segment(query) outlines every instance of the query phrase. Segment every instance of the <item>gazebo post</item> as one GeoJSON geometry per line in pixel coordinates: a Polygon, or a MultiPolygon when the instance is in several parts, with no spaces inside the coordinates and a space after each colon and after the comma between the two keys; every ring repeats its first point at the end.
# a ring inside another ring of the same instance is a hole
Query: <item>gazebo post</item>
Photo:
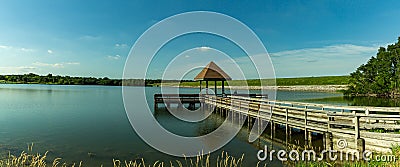
{"type": "Polygon", "coordinates": [[[225,92],[224,91],[224,80],[222,80],[222,94],[223,96],[225,92]]]}
{"type": "Polygon", "coordinates": [[[208,94],[208,80],[206,80],[206,94],[208,94]]]}
{"type": "Polygon", "coordinates": [[[200,79],[200,93],[202,89],[202,81],[200,79]]]}
{"type": "Polygon", "coordinates": [[[214,87],[215,91],[215,95],[217,95],[217,81],[215,79],[215,81],[214,85],[215,83],[214,87]]]}

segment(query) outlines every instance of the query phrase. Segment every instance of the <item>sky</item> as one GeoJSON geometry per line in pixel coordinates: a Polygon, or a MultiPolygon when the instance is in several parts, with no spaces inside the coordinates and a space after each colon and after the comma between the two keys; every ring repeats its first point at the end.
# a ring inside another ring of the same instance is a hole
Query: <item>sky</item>
{"type": "MultiPolygon", "coordinates": [[[[79,76],[84,76],[118,78],[122,77],[125,63],[132,47],[142,34],[153,25],[169,17],[186,12],[199,11],[208,11],[217,12],[235,18],[251,29],[258,37],[267,50],[272,61],[276,77],[294,77],[340,75],[348,75],[372,56],[376,55],[378,48],[396,42],[400,32],[400,1],[344,0],[322,1],[318,0],[302,1],[252,1],[248,0],[236,1],[195,0],[189,1],[112,1],[90,0],[85,1],[73,0],[42,0],[32,1],[6,0],[0,2],[0,74],[23,74],[28,73],[79,76]]],[[[196,67],[200,64],[205,66],[209,60],[213,60],[224,69],[230,69],[224,63],[229,57],[235,61],[244,60],[247,55],[234,43],[225,38],[205,33],[195,33],[181,36],[168,42],[159,51],[147,71],[147,78],[160,78],[168,65],[174,58],[180,56],[183,63],[175,63],[175,71],[181,70],[179,64],[196,67]]],[[[226,26],[226,32],[236,31],[226,26]]],[[[249,72],[249,78],[255,77],[249,72]]],[[[254,70],[249,67],[248,71],[254,70]]]]}

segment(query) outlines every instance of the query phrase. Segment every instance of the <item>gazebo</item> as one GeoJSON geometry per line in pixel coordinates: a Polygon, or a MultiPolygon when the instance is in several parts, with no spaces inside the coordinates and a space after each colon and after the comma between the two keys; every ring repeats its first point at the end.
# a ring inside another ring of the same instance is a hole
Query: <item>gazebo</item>
{"type": "Polygon", "coordinates": [[[224,81],[229,80],[231,80],[231,77],[228,75],[218,66],[212,61],[203,69],[202,70],[194,79],[196,81],[200,81],[200,90],[201,92],[202,81],[205,81],[206,83],[206,88],[208,88],[208,81],[214,81],[215,83],[215,93],[217,96],[217,81],[222,81],[222,96],[225,92],[224,87],[224,81]]]}

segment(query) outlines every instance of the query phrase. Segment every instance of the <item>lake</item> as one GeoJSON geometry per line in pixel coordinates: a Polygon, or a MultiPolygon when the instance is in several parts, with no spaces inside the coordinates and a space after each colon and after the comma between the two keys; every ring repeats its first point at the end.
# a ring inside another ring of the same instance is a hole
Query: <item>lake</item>
{"type": "MultiPolygon", "coordinates": [[[[0,84],[0,155],[7,155],[9,151],[13,154],[18,154],[27,148],[27,144],[34,143],[34,152],[42,152],[49,151],[49,157],[60,157],[68,163],[83,161],[84,166],[99,166],[103,164],[107,166],[112,166],[112,159],[129,160],[144,158],[146,162],[153,162],[159,160],[167,161],[178,159],[183,159],[163,154],[150,147],[136,135],[127,118],[123,104],[121,87],[95,86],[73,86],[51,85],[26,85],[0,84]]],[[[340,93],[311,92],[277,91],[277,100],[284,100],[323,103],[341,105],[350,105],[355,103],[355,99],[344,99],[340,93]]],[[[205,131],[211,126],[216,126],[224,120],[217,115],[212,115],[206,121],[197,124],[184,122],[173,118],[168,114],[157,114],[157,120],[170,131],[190,135],[198,135],[205,131]]],[[[258,160],[256,156],[258,149],[257,144],[248,144],[247,139],[247,131],[242,130],[235,138],[215,154],[220,154],[224,150],[237,157],[245,154],[245,164],[256,164],[258,160]]],[[[161,92],[159,87],[147,87],[147,99],[153,99],[153,93],[161,92]]],[[[189,93],[197,93],[198,89],[184,88],[183,91],[189,93]]],[[[381,102],[377,105],[393,105],[390,103],[381,102]]],[[[268,163],[277,165],[281,163],[273,161],[268,163]]],[[[356,104],[363,104],[359,99],[356,104]]],[[[132,89],[142,90],[134,87],[132,89]]],[[[154,103],[149,101],[150,105],[154,103]]]]}

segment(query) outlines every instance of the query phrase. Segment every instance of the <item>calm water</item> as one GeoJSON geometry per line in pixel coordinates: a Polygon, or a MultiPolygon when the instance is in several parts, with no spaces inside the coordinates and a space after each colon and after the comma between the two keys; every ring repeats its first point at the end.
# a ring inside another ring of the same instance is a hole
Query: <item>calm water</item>
{"type": "MultiPolygon", "coordinates": [[[[16,85],[0,84],[0,154],[8,154],[8,151],[17,154],[26,149],[27,143],[35,143],[34,151],[42,152],[46,150],[50,151],[48,156],[61,157],[68,162],[75,162],[84,161],[85,165],[93,166],[103,164],[110,167],[113,158],[128,160],[144,157],[147,162],[162,160],[166,161],[178,159],[161,153],[145,144],[135,133],[128,120],[123,105],[121,87],[87,86],[28,85],[16,85]]],[[[197,124],[181,122],[167,114],[159,114],[156,119],[164,126],[171,131],[188,135],[199,135],[207,131],[210,126],[218,126],[223,120],[215,114],[204,122],[197,124]]],[[[346,105],[354,103],[354,99],[345,99],[338,93],[304,92],[279,91],[276,99],[285,100],[313,102],[346,105]]],[[[238,157],[245,153],[245,164],[257,164],[256,154],[258,150],[256,144],[248,144],[247,139],[247,134],[244,129],[238,136],[222,149],[238,157]]],[[[152,99],[153,93],[160,92],[159,88],[150,88],[146,88],[148,99],[152,99]]],[[[182,91],[189,93],[198,91],[196,89],[183,89],[182,91]]],[[[149,105],[152,109],[152,100],[149,105]]],[[[279,162],[268,162],[273,163],[279,164],[279,162]]]]}

